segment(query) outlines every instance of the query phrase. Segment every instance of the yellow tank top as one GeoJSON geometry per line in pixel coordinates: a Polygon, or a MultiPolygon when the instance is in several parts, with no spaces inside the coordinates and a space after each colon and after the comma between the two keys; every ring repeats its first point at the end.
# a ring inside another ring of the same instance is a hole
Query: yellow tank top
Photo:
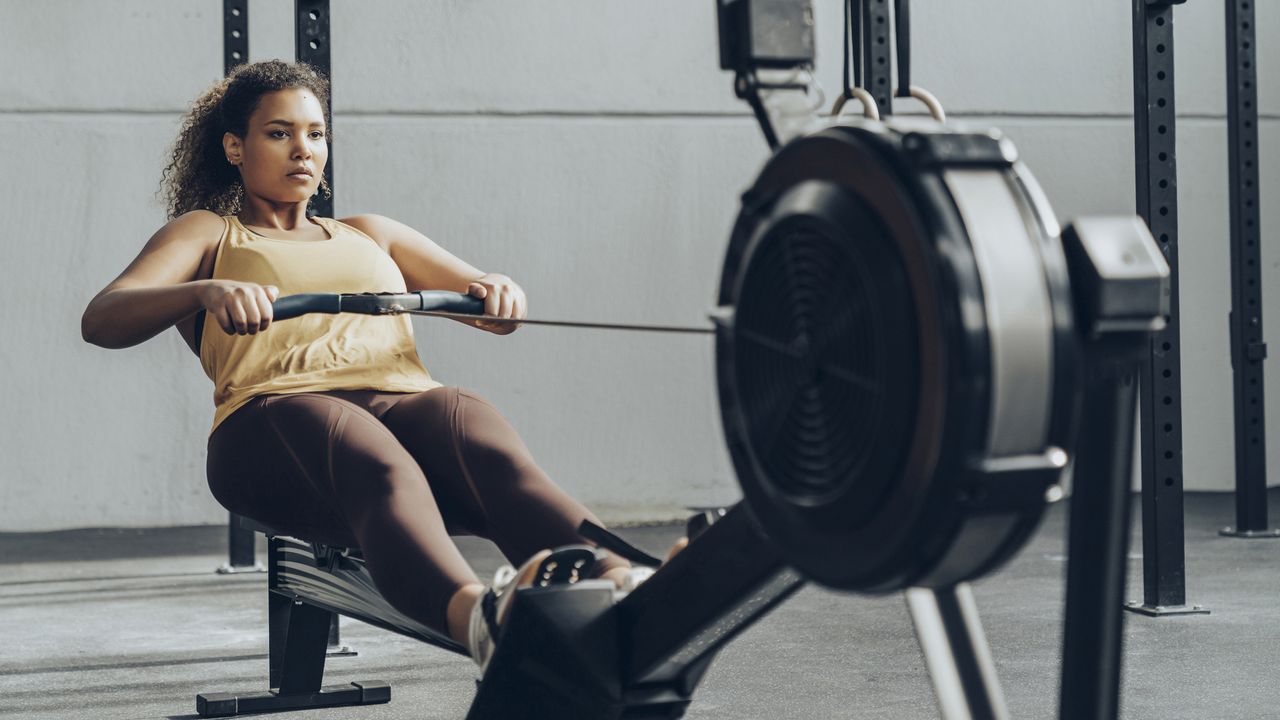
{"type": "MultiPolygon", "coordinates": [[[[409,317],[342,314],[310,314],[270,324],[267,330],[253,335],[227,335],[211,317],[204,323],[200,348],[201,365],[214,384],[215,414],[211,431],[254,396],[347,389],[372,389],[393,392],[417,392],[442,386],[431,378],[418,356],[409,317]]],[[[235,216],[225,216],[226,228],[216,255],[212,277],[277,286],[281,297],[301,293],[406,292],[405,280],[393,260],[368,235],[333,219],[314,218],[331,236],[324,241],[293,241],[268,238],[250,231],[235,216]]]]}

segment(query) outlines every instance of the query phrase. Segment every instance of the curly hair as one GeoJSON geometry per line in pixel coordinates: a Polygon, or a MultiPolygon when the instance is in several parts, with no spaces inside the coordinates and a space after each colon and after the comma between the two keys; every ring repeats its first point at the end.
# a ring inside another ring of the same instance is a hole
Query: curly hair
{"type": "MultiPolygon", "coordinates": [[[[221,215],[235,214],[240,211],[244,191],[239,170],[226,161],[222,140],[227,131],[244,138],[250,117],[266,93],[295,88],[304,88],[313,92],[324,109],[326,126],[331,125],[329,114],[329,80],[308,64],[271,60],[240,66],[201,95],[184,118],[179,135],[173,146],[170,161],[162,173],[161,188],[170,220],[192,210],[206,209],[221,215]]],[[[331,190],[322,176],[320,191],[328,197],[331,190]]],[[[331,142],[331,132],[326,132],[327,142],[331,142]]]]}

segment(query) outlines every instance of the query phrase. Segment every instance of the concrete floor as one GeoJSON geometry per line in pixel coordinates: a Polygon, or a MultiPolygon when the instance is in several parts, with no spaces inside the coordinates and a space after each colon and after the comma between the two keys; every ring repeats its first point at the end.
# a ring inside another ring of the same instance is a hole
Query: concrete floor
{"type": "MultiPolygon", "coordinates": [[[[264,574],[221,576],[212,571],[225,557],[225,528],[201,527],[138,531],[81,531],[0,537],[0,716],[32,720],[193,718],[197,692],[264,690],[267,670],[264,574]]],[[[1134,719],[1280,718],[1280,540],[1244,541],[1217,537],[1215,530],[1233,519],[1229,495],[1190,495],[1187,504],[1188,600],[1211,609],[1211,615],[1158,618],[1127,615],[1124,717],[1134,719]]],[[[809,586],[738,639],[715,661],[687,716],[695,720],[734,719],[934,718],[939,716],[902,600],[846,596],[809,586]]],[[[1063,514],[1059,507],[1011,565],[974,588],[1013,718],[1055,717],[1064,555],[1063,514]]],[[[343,637],[360,655],[329,660],[326,683],[377,678],[391,683],[394,697],[389,705],[288,713],[281,718],[384,719],[463,718],[474,690],[475,668],[463,659],[353,621],[343,623],[343,637]]],[[[666,546],[680,529],[658,527],[623,530],[629,539],[655,551],[666,546]]],[[[481,572],[491,572],[499,558],[489,544],[465,538],[459,543],[481,572]]],[[[1133,598],[1140,597],[1141,560],[1135,551],[1130,577],[1133,598]]],[[[1272,493],[1272,519],[1280,518],[1280,494],[1272,493]]]]}

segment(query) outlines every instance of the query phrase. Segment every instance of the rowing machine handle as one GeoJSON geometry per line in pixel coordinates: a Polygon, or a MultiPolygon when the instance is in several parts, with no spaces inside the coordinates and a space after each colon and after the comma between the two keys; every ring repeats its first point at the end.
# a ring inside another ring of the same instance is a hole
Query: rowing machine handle
{"type": "Polygon", "coordinates": [[[296,294],[280,298],[273,303],[273,320],[280,321],[311,313],[333,313],[348,312],[377,315],[392,314],[407,311],[435,311],[477,315],[484,315],[484,301],[469,295],[447,291],[418,291],[406,293],[372,293],[350,294],[315,293],[296,294]]]}

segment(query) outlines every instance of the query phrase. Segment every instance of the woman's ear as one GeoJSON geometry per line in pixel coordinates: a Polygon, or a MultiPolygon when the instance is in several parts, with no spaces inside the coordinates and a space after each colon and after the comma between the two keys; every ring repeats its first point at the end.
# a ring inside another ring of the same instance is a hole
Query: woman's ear
{"type": "Polygon", "coordinates": [[[229,163],[234,166],[239,166],[242,161],[242,142],[240,138],[229,132],[224,133],[222,141],[226,158],[229,163]]]}

